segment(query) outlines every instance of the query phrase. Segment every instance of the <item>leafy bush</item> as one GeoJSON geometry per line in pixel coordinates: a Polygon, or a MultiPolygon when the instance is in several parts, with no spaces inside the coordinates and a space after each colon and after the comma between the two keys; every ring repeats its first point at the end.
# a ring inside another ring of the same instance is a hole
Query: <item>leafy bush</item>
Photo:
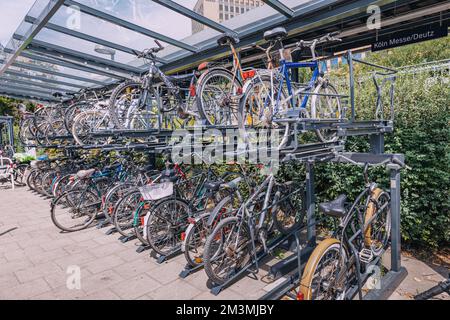
{"type": "MultiPolygon", "coordinates": [[[[394,133],[386,135],[385,149],[386,153],[403,153],[411,169],[401,171],[401,202],[402,236],[409,243],[436,247],[450,245],[450,125],[450,95],[448,70],[439,72],[422,72],[415,74],[399,74],[395,83],[395,112],[394,133]]],[[[394,49],[387,52],[372,53],[367,60],[386,66],[397,67],[441,59],[450,57],[449,37],[394,49]]],[[[325,164],[317,166],[316,177],[316,189],[318,193],[318,201],[335,198],[338,194],[343,192],[355,196],[362,187],[361,169],[348,165],[325,164]]],[[[358,111],[362,118],[369,118],[373,115],[374,105],[374,88],[364,84],[359,88],[359,93],[356,98],[358,111]]],[[[347,151],[365,152],[369,150],[368,138],[350,138],[346,144],[347,151]]],[[[380,183],[387,186],[389,174],[379,169],[372,169],[372,174],[380,183]]]]}

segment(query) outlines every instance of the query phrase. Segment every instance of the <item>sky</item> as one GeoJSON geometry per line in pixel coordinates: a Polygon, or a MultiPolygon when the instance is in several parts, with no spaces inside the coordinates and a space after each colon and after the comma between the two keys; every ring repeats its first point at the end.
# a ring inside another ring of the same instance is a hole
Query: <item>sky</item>
{"type": "MultiPolygon", "coordinates": [[[[95,8],[173,38],[182,39],[191,35],[191,20],[148,0],[76,0],[82,4],[95,8]]],[[[81,25],[78,31],[140,50],[154,46],[152,39],[92,17],[81,13],[81,25]]],[[[36,0],[0,0],[0,42],[3,46],[8,42],[22,20],[36,0]]],[[[76,39],[69,39],[64,35],[45,29],[39,33],[36,39],[70,47],[72,49],[82,49],[86,52],[93,53],[94,44],[80,41],[76,39]]],[[[58,11],[50,22],[68,27],[67,23],[70,19],[71,13],[68,8],[63,6],[58,11]]],[[[196,0],[174,0],[184,6],[191,8],[195,5],[196,0]]],[[[121,62],[127,62],[131,58],[127,56],[123,56],[121,62]]],[[[46,0],[38,0],[42,3],[46,0]]],[[[120,59],[120,53],[118,53],[118,59],[120,59]]]]}
{"type": "Polygon", "coordinates": [[[0,42],[3,46],[8,42],[14,32],[17,28],[24,17],[31,7],[35,0],[0,0],[0,42]]]}

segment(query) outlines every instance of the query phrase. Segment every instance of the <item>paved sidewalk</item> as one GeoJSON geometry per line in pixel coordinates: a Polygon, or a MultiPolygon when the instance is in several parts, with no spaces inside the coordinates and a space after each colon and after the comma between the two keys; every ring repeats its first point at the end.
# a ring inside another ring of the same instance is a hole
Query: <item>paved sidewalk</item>
{"type": "MultiPolygon", "coordinates": [[[[73,233],[62,233],[51,223],[49,201],[22,188],[17,187],[15,191],[0,189],[0,299],[240,299],[257,299],[273,286],[260,280],[266,273],[267,265],[263,267],[257,279],[245,277],[216,296],[211,294],[207,285],[207,278],[203,270],[181,280],[178,275],[185,265],[184,256],[180,255],[163,264],[158,264],[148,251],[141,253],[136,252],[138,241],[131,241],[124,244],[117,240],[119,235],[104,235],[109,228],[99,229],[93,228],[73,233]],[[69,290],[66,283],[73,266],[79,266],[81,271],[81,289],[69,290]]],[[[397,291],[391,298],[402,299],[410,297],[409,293],[414,289],[418,278],[422,279],[418,287],[422,290],[430,287],[442,277],[424,264],[420,265],[409,258],[407,268],[413,270],[397,291]]],[[[276,263],[275,259],[268,264],[276,263]]]]}
{"type": "Polygon", "coordinates": [[[136,252],[138,241],[134,240],[124,244],[118,241],[119,234],[105,235],[109,227],[98,229],[94,227],[76,233],[61,233],[52,223],[50,217],[50,201],[25,189],[16,187],[16,191],[0,189],[0,299],[240,299],[256,299],[266,293],[263,289],[267,284],[261,281],[246,277],[216,296],[212,295],[207,285],[207,277],[203,270],[182,279],[178,276],[185,266],[185,258],[181,255],[159,265],[154,258],[150,257],[150,251],[136,252]],[[66,283],[71,271],[70,266],[79,266],[81,271],[81,290],[68,290],[66,283]]]}

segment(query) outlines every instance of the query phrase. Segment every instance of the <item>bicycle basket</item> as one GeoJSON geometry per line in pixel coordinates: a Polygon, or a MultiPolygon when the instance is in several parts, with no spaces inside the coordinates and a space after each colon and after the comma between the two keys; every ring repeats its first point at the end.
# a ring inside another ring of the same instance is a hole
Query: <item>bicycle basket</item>
{"type": "Polygon", "coordinates": [[[162,182],[164,183],[160,183],[148,185],[138,188],[144,200],[151,200],[153,201],[161,199],[169,196],[173,194],[173,183],[171,182],[162,182]]]}

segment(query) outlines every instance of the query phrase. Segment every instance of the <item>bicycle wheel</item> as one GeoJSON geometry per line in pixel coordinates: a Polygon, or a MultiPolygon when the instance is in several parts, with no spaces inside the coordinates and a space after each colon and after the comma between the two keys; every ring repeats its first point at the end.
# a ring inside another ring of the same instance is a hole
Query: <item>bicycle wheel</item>
{"type": "Polygon", "coordinates": [[[206,242],[203,256],[205,272],[210,280],[219,285],[224,283],[240,270],[248,264],[250,260],[252,249],[250,231],[246,223],[240,220],[236,217],[229,217],[222,220],[216,227],[208,237],[206,242]]]}
{"type": "Polygon", "coordinates": [[[226,69],[218,68],[209,70],[200,81],[197,88],[197,93],[196,102],[199,113],[202,119],[205,120],[207,125],[238,125],[238,101],[239,101],[242,89],[242,85],[238,78],[226,69]]]}
{"type": "Polygon", "coordinates": [[[160,255],[167,255],[176,251],[181,247],[182,234],[186,229],[188,225],[188,218],[190,215],[190,210],[188,205],[184,200],[172,198],[173,199],[166,199],[161,201],[154,206],[147,221],[147,241],[154,251],[160,255]]]}
{"type": "Polygon", "coordinates": [[[147,223],[146,222],[154,204],[153,202],[149,201],[142,201],[138,206],[135,212],[133,222],[134,232],[139,241],[144,245],[148,246],[149,244],[147,239],[146,228],[147,223]]]}
{"type": "MultiPolygon", "coordinates": [[[[342,114],[341,105],[339,97],[333,96],[338,94],[336,89],[327,81],[323,81],[314,89],[314,94],[311,99],[311,118],[321,120],[339,120],[342,118],[342,114]]],[[[333,142],[338,140],[337,131],[329,129],[317,129],[316,134],[322,142],[333,142]]]]}
{"type": "Polygon", "coordinates": [[[122,236],[127,237],[134,236],[133,222],[136,210],[142,201],[142,197],[139,190],[133,190],[127,194],[119,201],[115,207],[113,215],[113,219],[114,225],[116,229],[122,236]]]}
{"type": "Polygon", "coordinates": [[[106,194],[102,203],[102,211],[106,219],[111,223],[113,223],[113,219],[114,209],[120,199],[121,199],[135,186],[131,183],[125,182],[127,183],[120,183],[111,188],[106,194]]]}
{"type": "Polygon", "coordinates": [[[87,103],[89,102],[81,101],[83,102],[78,102],[71,105],[65,110],[64,117],[64,125],[67,131],[68,132],[72,132],[71,131],[75,117],[82,112],[87,110],[93,108],[93,107],[92,103],[87,103]]]}
{"type": "Polygon", "coordinates": [[[207,238],[211,232],[222,219],[234,215],[235,212],[234,197],[227,197],[222,199],[212,211],[210,210],[202,214],[190,223],[185,233],[185,237],[182,244],[182,250],[187,262],[191,267],[195,267],[203,263],[203,256],[205,245],[207,238]]]}
{"type": "Polygon", "coordinates": [[[147,101],[142,101],[145,91],[142,87],[142,83],[135,81],[126,81],[114,89],[111,95],[108,109],[113,123],[115,127],[123,129],[129,127],[132,120],[136,123],[139,112],[152,111],[147,109],[146,104],[147,101]],[[143,105],[147,110],[140,110],[143,105]]]}
{"type": "Polygon", "coordinates": [[[257,128],[266,128],[270,129],[270,137],[276,139],[270,142],[271,147],[280,148],[284,147],[288,141],[289,128],[288,124],[278,123],[273,122],[276,113],[278,115],[286,113],[290,106],[289,99],[286,99],[286,94],[283,89],[279,94],[278,84],[272,84],[270,76],[259,76],[252,79],[242,97],[239,104],[238,125],[242,139],[247,143],[256,145],[257,141],[257,136],[252,134],[252,129],[257,128]]]}
{"type": "Polygon", "coordinates": [[[58,197],[65,192],[69,190],[70,190],[71,177],[74,175],[70,174],[67,174],[62,176],[56,181],[55,182],[53,186],[52,193],[55,198],[58,197]]]}
{"type": "Polygon", "coordinates": [[[112,128],[112,125],[110,121],[110,117],[107,111],[101,110],[89,110],[81,113],[75,117],[71,132],[77,144],[82,145],[96,144],[103,145],[108,143],[108,138],[94,137],[94,134],[102,131],[103,130],[107,130],[112,128]]]}
{"type": "Polygon", "coordinates": [[[26,184],[26,179],[25,174],[28,168],[28,165],[26,164],[19,164],[14,170],[14,183],[18,186],[25,186],[26,184]]]}
{"type": "Polygon", "coordinates": [[[97,214],[100,209],[101,201],[98,196],[89,190],[72,190],[63,194],[52,202],[51,207],[51,218],[56,227],[64,231],[71,232],[78,231],[87,228],[94,220],[97,214]]]}
{"type": "Polygon", "coordinates": [[[33,139],[34,141],[34,136],[31,131],[31,127],[33,124],[33,120],[30,116],[29,118],[24,119],[21,123],[19,130],[19,138],[20,142],[24,145],[28,145],[33,139]]]}
{"type": "Polygon", "coordinates": [[[288,186],[282,185],[280,189],[276,192],[275,202],[279,202],[274,205],[274,210],[272,210],[272,216],[275,228],[283,234],[287,235],[296,229],[305,224],[306,208],[303,194],[303,190],[297,192],[288,186]],[[284,199],[288,195],[292,195],[284,199]],[[282,201],[279,201],[280,197],[282,201]]]}
{"type": "Polygon", "coordinates": [[[371,199],[365,213],[365,223],[364,244],[371,249],[374,255],[377,256],[381,255],[389,244],[391,228],[390,194],[378,188],[372,192],[371,199]]]}
{"type": "Polygon", "coordinates": [[[339,240],[332,238],[328,238],[319,243],[310,256],[303,272],[300,284],[298,296],[303,300],[344,300],[346,292],[346,285],[345,281],[337,281],[337,275],[338,269],[344,268],[347,261],[347,256],[344,249],[342,250],[339,240]],[[343,253],[343,257],[341,257],[341,250],[343,253]],[[341,260],[341,265],[338,264],[341,260]]]}
{"type": "Polygon", "coordinates": [[[34,170],[31,170],[26,179],[26,184],[30,190],[35,191],[36,191],[34,181],[35,177],[38,172],[35,168],[34,170]]]}

